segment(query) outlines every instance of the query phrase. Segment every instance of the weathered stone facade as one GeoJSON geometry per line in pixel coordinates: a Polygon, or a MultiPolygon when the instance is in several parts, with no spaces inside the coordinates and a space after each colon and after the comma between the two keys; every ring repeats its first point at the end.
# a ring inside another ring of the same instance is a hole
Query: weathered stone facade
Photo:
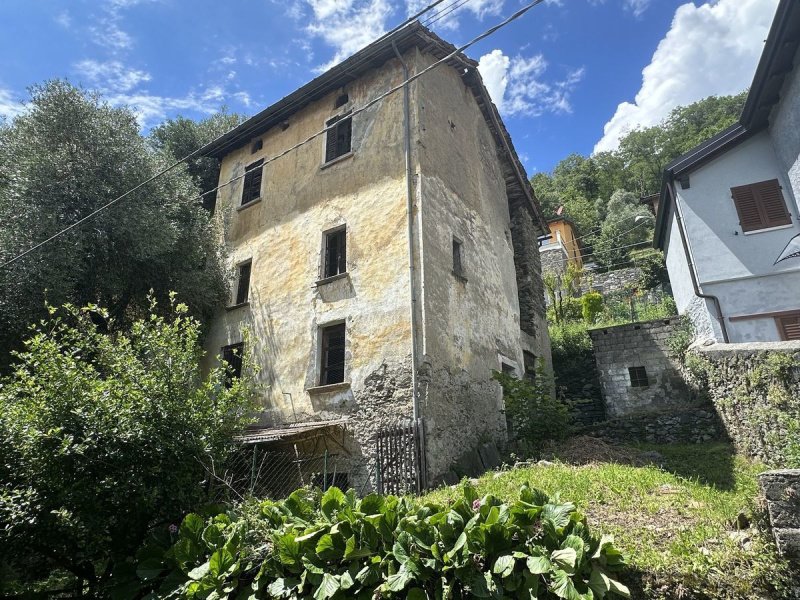
{"type": "MultiPolygon", "coordinates": [[[[252,260],[248,304],[230,307],[212,324],[206,347],[212,357],[224,346],[241,341],[246,328],[254,361],[261,369],[263,425],[349,416],[354,442],[350,450],[368,459],[374,451],[373,433],[413,414],[413,355],[417,357],[419,416],[423,419],[429,479],[446,472],[465,452],[490,439],[500,445],[506,438],[501,388],[490,376],[505,365],[523,374],[527,355],[550,361],[537,241],[545,226],[532,192],[472,61],[459,56],[459,68],[443,65],[409,85],[410,178],[405,173],[403,93],[397,92],[352,117],[351,152],[325,163],[325,135],[265,165],[259,200],[242,206],[242,179],[219,190],[216,210],[232,265],[252,260]],[[324,357],[321,329],[328,325],[345,325],[344,382],[323,385],[319,371],[324,357]],[[324,234],[339,227],[346,230],[346,271],[333,278],[322,277],[324,234]],[[454,257],[456,241],[460,249],[460,270],[456,272],[454,257]]],[[[220,181],[235,179],[255,160],[274,156],[314,134],[335,115],[344,117],[404,80],[403,69],[387,39],[367,62],[357,55],[347,60],[357,66],[328,83],[326,90],[301,95],[296,106],[265,130],[257,130],[222,155],[220,181]]],[[[403,58],[411,73],[423,70],[452,47],[421,26],[412,26],[395,35],[403,58]]]]}
{"type": "Polygon", "coordinates": [[[766,503],[771,528],[780,554],[791,561],[797,566],[800,566],[800,469],[788,469],[764,472],[759,477],[759,484],[766,503]]]}
{"type": "Polygon", "coordinates": [[[717,344],[692,348],[687,355],[686,367],[694,382],[713,403],[724,424],[727,433],[739,452],[777,467],[800,466],[800,342],[754,342],[737,344],[717,344]]]}
{"type": "Polygon", "coordinates": [[[681,376],[679,360],[671,356],[667,343],[677,319],[658,320],[590,330],[607,415],[611,418],[652,411],[669,410],[698,403],[697,397],[681,376]]]}

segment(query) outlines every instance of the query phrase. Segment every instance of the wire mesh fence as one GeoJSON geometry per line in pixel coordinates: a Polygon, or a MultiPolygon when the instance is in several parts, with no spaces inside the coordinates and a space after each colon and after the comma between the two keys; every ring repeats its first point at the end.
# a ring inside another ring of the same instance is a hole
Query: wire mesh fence
{"type": "Polygon", "coordinates": [[[366,455],[345,452],[317,451],[309,452],[302,443],[285,445],[277,448],[273,445],[260,443],[243,444],[219,469],[209,469],[211,480],[209,491],[210,500],[217,502],[238,502],[248,497],[277,499],[284,499],[297,489],[304,487],[317,487],[325,490],[333,486],[344,490],[353,489],[361,496],[373,491],[400,495],[419,492],[422,487],[422,470],[419,423],[404,420],[378,431],[365,447],[366,455]]]}

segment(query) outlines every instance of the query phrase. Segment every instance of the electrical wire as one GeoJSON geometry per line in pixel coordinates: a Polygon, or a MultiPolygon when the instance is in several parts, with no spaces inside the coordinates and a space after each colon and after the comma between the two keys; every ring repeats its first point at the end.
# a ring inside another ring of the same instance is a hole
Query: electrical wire
{"type": "MultiPolygon", "coordinates": [[[[196,157],[204,147],[201,147],[178,160],[132,188],[49,237],[3,263],[0,268],[5,268],[58,238],[75,228],[92,219],[97,215],[106,210],[157,179],[171,172],[182,164],[196,157]]],[[[380,42],[398,31],[446,0],[436,0],[378,38],[374,43],[380,42]]],[[[220,188],[218,187],[202,193],[197,199],[201,199],[220,188]]],[[[211,142],[215,142],[237,128],[232,128],[211,142]]],[[[359,110],[363,110],[375,103],[373,102],[359,110]]],[[[332,127],[325,127],[324,133],[332,127]]],[[[308,141],[318,136],[314,135],[308,141]]]]}
{"type": "Polygon", "coordinates": [[[471,0],[454,0],[451,4],[432,15],[425,21],[424,25],[428,27],[462,7],[471,0]]]}

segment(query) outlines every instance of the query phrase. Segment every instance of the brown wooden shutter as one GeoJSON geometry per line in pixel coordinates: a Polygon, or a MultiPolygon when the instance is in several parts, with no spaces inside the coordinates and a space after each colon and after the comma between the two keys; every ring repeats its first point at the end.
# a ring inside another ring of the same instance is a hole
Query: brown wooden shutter
{"type": "MultiPolygon", "coordinates": [[[[325,162],[328,162],[336,158],[337,134],[338,127],[335,126],[327,131],[326,139],[325,162]]],[[[325,126],[330,126],[338,122],[341,117],[334,117],[327,122],[325,126]]]]}
{"type": "Polygon", "coordinates": [[[731,192],[738,215],[742,229],[745,232],[791,224],[791,217],[787,209],[778,180],[776,179],[732,188],[731,192]]]}
{"type": "Polygon", "coordinates": [[[796,313],[775,318],[781,337],[783,341],[800,340],[800,312],[796,313]]]}
{"type": "Polygon", "coordinates": [[[759,200],[765,219],[766,227],[773,227],[791,224],[791,218],[784,200],[778,180],[776,179],[759,183],[753,185],[755,193],[759,200]]]}

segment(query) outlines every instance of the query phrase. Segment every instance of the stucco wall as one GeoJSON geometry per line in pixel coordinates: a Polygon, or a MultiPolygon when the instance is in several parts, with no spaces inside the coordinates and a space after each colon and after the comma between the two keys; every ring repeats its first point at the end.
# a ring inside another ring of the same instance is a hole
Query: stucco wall
{"type": "MultiPolygon", "coordinates": [[[[800,69],[795,68],[788,76],[780,95],[781,101],[771,116],[770,123],[770,132],[777,156],[786,172],[796,200],[800,199],[800,69]]],[[[800,50],[794,59],[793,65],[800,65],[800,50]]],[[[800,204],[796,204],[797,208],[800,209],[800,204]]]]}
{"type": "MultiPolygon", "coordinates": [[[[800,232],[794,195],[785,171],[777,158],[767,132],[762,132],[691,174],[689,190],[676,185],[692,254],[702,292],[718,296],[726,318],[752,315],[800,308],[800,259],[790,259],[775,265],[775,261],[789,240],[800,232]],[[793,218],[792,226],[744,234],[741,229],[729,188],[775,178],[781,182],[785,199],[793,218]]],[[[679,311],[685,314],[690,308],[701,309],[694,314],[701,329],[715,329],[715,339],[722,339],[713,309],[705,302],[695,301],[688,270],[675,220],[671,218],[670,238],[667,248],[667,266],[679,311]]],[[[779,340],[779,335],[772,317],[727,321],[730,342],[779,340]]]]}
{"type": "MultiPolygon", "coordinates": [[[[426,357],[422,413],[426,421],[429,471],[434,476],[447,470],[459,455],[487,439],[504,442],[506,430],[500,386],[490,378],[492,369],[501,370],[500,354],[522,373],[523,365],[516,280],[506,188],[494,140],[471,92],[454,69],[439,69],[419,80],[418,127],[414,146],[418,157],[421,212],[419,216],[423,262],[422,308],[424,313],[423,353],[426,357]],[[462,244],[463,278],[453,273],[452,238],[456,237],[462,244]]],[[[434,59],[420,54],[417,68],[423,68],[434,59]]]]}
{"type": "MultiPolygon", "coordinates": [[[[239,210],[243,180],[219,190],[216,217],[223,222],[231,265],[252,258],[250,305],[221,313],[211,327],[205,348],[214,355],[222,346],[242,340],[241,328],[247,326],[262,388],[263,423],[273,424],[343,415],[355,416],[350,428],[363,445],[384,422],[411,414],[410,369],[411,337],[406,222],[406,193],[402,139],[402,94],[395,94],[353,118],[353,156],[322,169],[324,136],[265,166],[261,201],[239,210]],[[346,379],[351,386],[322,393],[307,391],[319,384],[320,325],[339,321],[346,321],[346,379]],[[347,225],[347,277],[319,287],[323,232],[342,223],[347,225]]],[[[327,119],[343,110],[333,108],[338,92],[313,103],[290,118],[287,130],[276,127],[263,136],[263,150],[251,155],[249,143],[226,157],[221,164],[221,182],[241,174],[251,161],[272,156],[321,129],[327,119]]],[[[349,106],[359,106],[401,81],[402,73],[394,60],[383,69],[375,70],[348,85],[349,106]]]]}

